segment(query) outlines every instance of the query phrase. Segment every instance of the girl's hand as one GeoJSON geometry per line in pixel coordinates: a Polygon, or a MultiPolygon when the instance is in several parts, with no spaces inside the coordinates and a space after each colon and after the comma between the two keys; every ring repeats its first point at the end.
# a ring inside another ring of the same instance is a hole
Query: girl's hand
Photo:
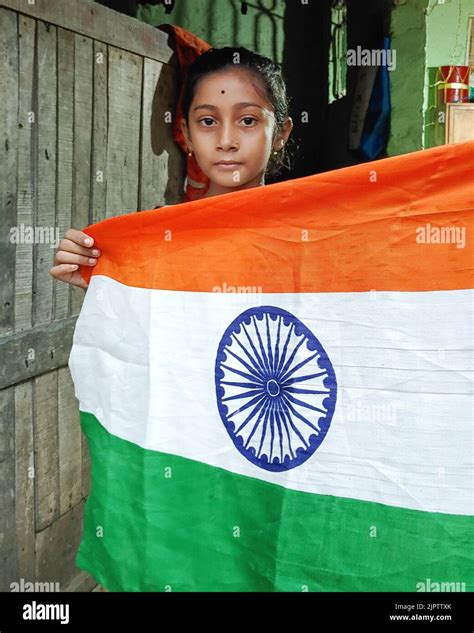
{"type": "Polygon", "coordinates": [[[68,283],[86,290],[89,286],[78,271],[79,264],[84,265],[93,266],[97,263],[97,259],[100,255],[100,251],[93,247],[93,239],[85,233],[76,229],[71,228],[66,231],[65,236],[61,241],[55,254],[54,261],[54,265],[49,271],[51,276],[60,281],[68,283]]]}

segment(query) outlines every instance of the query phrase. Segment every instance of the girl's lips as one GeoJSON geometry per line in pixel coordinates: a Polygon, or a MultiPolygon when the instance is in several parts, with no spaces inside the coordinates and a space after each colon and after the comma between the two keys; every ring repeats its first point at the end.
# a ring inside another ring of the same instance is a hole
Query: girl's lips
{"type": "Polygon", "coordinates": [[[235,162],[237,163],[215,163],[216,167],[226,170],[233,170],[237,168],[243,164],[241,163],[235,162]]]}

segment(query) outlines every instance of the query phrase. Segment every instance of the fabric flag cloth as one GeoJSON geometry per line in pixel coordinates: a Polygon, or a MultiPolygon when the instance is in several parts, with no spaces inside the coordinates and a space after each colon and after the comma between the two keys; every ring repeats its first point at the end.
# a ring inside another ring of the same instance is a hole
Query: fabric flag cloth
{"type": "Polygon", "coordinates": [[[104,220],[86,229],[102,252],[96,267],[80,267],[89,285],[75,330],[69,362],[91,458],[92,486],[85,507],[83,532],[76,563],[111,591],[420,591],[443,582],[467,591],[474,591],[472,346],[473,342],[473,190],[471,182],[474,142],[422,151],[270,185],[104,220]]]}

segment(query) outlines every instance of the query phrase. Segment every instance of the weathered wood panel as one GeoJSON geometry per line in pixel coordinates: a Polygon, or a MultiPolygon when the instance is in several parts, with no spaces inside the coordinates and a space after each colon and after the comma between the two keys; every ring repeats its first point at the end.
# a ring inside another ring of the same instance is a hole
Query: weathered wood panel
{"type": "MultiPolygon", "coordinates": [[[[60,239],[64,238],[65,231],[71,227],[72,217],[72,185],[73,163],[73,127],[74,105],[74,34],[68,30],[58,29],[58,57],[57,61],[58,69],[58,91],[57,134],[57,159],[58,163],[56,187],[57,191],[56,212],[56,223],[60,239]]],[[[59,319],[67,317],[69,313],[70,291],[70,284],[54,283],[54,318],[59,319]]]]}
{"type": "MultiPolygon", "coordinates": [[[[91,181],[92,110],[93,68],[93,40],[79,35],[75,35],[74,71],[74,144],[73,161],[74,165],[73,178],[72,227],[82,229],[89,224],[89,216],[91,181]]],[[[70,314],[75,315],[79,313],[83,301],[84,291],[74,286],[71,290],[71,299],[70,314]]]]}
{"type": "MultiPolygon", "coordinates": [[[[19,16],[19,72],[18,83],[19,99],[17,148],[18,152],[17,172],[18,176],[17,207],[17,226],[32,227],[34,222],[33,213],[35,206],[36,182],[36,145],[34,140],[36,124],[31,120],[37,108],[37,96],[35,92],[38,84],[33,80],[36,21],[24,16],[19,16]]],[[[21,241],[16,246],[15,291],[15,330],[21,330],[32,326],[32,297],[33,243],[29,241],[21,241]]]]}
{"type": "Polygon", "coordinates": [[[50,322],[53,315],[53,280],[49,272],[53,262],[54,250],[56,191],[56,122],[57,118],[56,107],[57,103],[56,42],[56,28],[43,22],[37,22],[37,66],[38,100],[37,110],[33,112],[38,135],[37,157],[38,181],[38,201],[35,227],[40,229],[34,245],[33,313],[34,324],[50,322]]]}
{"type": "Polygon", "coordinates": [[[0,117],[1,127],[0,150],[0,305],[0,334],[12,331],[14,326],[14,311],[15,245],[10,238],[10,229],[16,225],[17,158],[17,120],[18,98],[18,43],[17,16],[14,12],[0,9],[0,30],[4,35],[0,41],[0,117]],[[4,95],[9,95],[5,100],[4,95]]]}
{"type": "Polygon", "coordinates": [[[15,391],[15,473],[16,527],[18,554],[18,576],[32,582],[35,577],[35,526],[34,481],[35,474],[34,467],[33,405],[33,385],[31,381],[26,381],[16,386],[15,391]]]}
{"type": "Polygon", "coordinates": [[[63,320],[41,325],[0,339],[0,357],[2,361],[0,365],[0,389],[40,375],[58,368],[67,364],[69,356],[75,324],[77,317],[71,317],[63,320]]]}
{"type": "Polygon", "coordinates": [[[34,379],[34,414],[35,468],[36,530],[40,531],[53,523],[59,516],[59,452],[57,402],[58,389],[57,370],[34,379]]]}
{"type": "Polygon", "coordinates": [[[66,366],[58,370],[58,427],[59,449],[59,478],[60,500],[60,514],[62,515],[82,500],[82,482],[81,433],[77,403],[74,393],[74,387],[69,370],[66,366]]]}
{"type": "Polygon", "coordinates": [[[15,436],[14,413],[14,388],[0,390],[0,525],[0,591],[10,591],[10,583],[15,581],[18,575],[18,562],[15,517],[15,436]]]}
{"type": "Polygon", "coordinates": [[[138,207],[139,160],[141,95],[142,89],[142,58],[109,46],[109,71],[108,86],[109,100],[107,162],[107,191],[106,204],[108,217],[136,211],[138,207]]]}
{"type": "Polygon", "coordinates": [[[108,121],[108,50],[106,45],[96,41],[94,45],[94,59],[93,92],[94,96],[93,111],[93,133],[92,156],[92,174],[91,187],[92,191],[90,223],[95,223],[105,218],[107,182],[107,155],[108,121]]]}
{"type": "Polygon", "coordinates": [[[97,40],[105,42],[122,49],[163,62],[168,63],[173,53],[168,44],[168,36],[163,33],[157,34],[157,30],[153,27],[128,16],[113,11],[90,0],[48,0],[31,4],[26,0],[1,0],[0,4],[49,23],[56,25],[97,40]]]}
{"type": "MultiPolygon", "coordinates": [[[[63,592],[88,592],[97,590],[96,588],[100,587],[90,575],[83,571],[78,569],[79,568],[74,568],[74,575],[70,581],[59,589],[63,592]]],[[[82,514],[77,519],[82,525],[82,514]]]]}
{"type": "Polygon", "coordinates": [[[44,582],[58,582],[60,590],[64,589],[78,570],[75,564],[75,558],[81,535],[82,529],[83,501],[72,508],[44,530],[37,533],[36,538],[36,580],[44,582]]]}

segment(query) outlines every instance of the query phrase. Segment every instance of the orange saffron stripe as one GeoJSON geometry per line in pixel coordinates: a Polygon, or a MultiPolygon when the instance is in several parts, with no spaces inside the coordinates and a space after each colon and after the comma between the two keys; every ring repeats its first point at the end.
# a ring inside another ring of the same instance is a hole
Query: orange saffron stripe
{"type": "Polygon", "coordinates": [[[108,276],[124,284],[142,288],[210,292],[218,288],[246,288],[269,293],[326,292],[356,292],[374,290],[409,291],[463,289],[472,287],[474,256],[472,247],[474,140],[375,161],[333,171],[163,208],[110,218],[84,229],[103,251],[95,268],[80,266],[80,272],[88,283],[92,273],[108,276]]]}

